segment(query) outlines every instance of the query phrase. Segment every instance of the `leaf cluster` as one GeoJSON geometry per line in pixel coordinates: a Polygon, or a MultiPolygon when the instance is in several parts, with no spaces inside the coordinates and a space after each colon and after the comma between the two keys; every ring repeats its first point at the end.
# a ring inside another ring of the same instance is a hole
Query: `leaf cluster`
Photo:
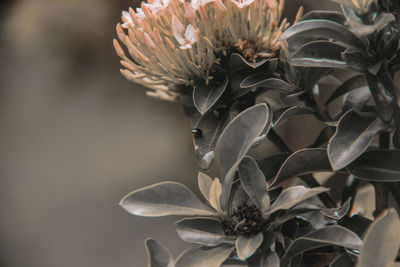
{"type": "Polygon", "coordinates": [[[396,73],[400,70],[399,25],[393,0],[384,5],[381,1],[342,0],[340,12],[315,10],[305,14],[301,21],[287,29],[280,37],[282,48],[277,57],[261,59],[251,63],[233,49],[214,66],[209,80],[198,80],[188,94],[180,96],[180,102],[185,113],[193,122],[193,139],[195,156],[203,172],[199,172],[198,183],[202,198],[198,197],[184,185],[169,181],[153,185],[134,191],[122,199],[121,206],[134,215],[150,217],[176,215],[185,217],[175,223],[177,233],[182,240],[199,245],[184,252],[173,260],[166,248],[152,238],[146,241],[150,267],[220,266],[232,264],[252,267],[301,266],[365,267],[382,266],[400,266],[397,261],[400,244],[400,221],[397,214],[400,204],[400,91],[396,82],[396,73]],[[310,116],[323,127],[312,143],[296,151],[292,150],[276,130],[288,119],[301,118],[305,115],[310,116]],[[374,186],[375,210],[373,215],[367,214],[366,207],[356,201],[361,189],[369,185],[374,186]],[[281,152],[258,159],[249,156],[249,152],[267,139],[281,152]],[[323,187],[314,176],[322,172],[329,173],[331,180],[323,187]],[[206,174],[215,161],[219,171],[219,178],[213,179],[206,174]],[[369,2],[362,9],[354,7],[354,2],[369,2]],[[340,70],[345,70],[346,77],[340,77],[340,70]]]}

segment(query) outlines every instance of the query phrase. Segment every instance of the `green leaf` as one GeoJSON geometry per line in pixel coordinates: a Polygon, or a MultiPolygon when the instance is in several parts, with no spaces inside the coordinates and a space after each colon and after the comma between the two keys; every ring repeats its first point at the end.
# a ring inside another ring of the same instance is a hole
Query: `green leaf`
{"type": "Polygon", "coordinates": [[[172,215],[181,215],[194,216],[198,215],[207,216],[214,216],[217,214],[213,210],[204,204],[185,186],[179,183],[173,182],[162,182],[135,191],[127,195],[121,200],[120,205],[130,213],[139,216],[154,217],[172,215]]]}
{"type": "Polygon", "coordinates": [[[330,267],[352,267],[354,266],[354,262],[352,261],[350,257],[347,253],[344,253],[335,258],[333,262],[328,266],[330,267]]]}
{"type": "Polygon", "coordinates": [[[236,252],[238,256],[241,260],[245,260],[249,257],[254,254],[255,250],[256,251],[263,241],[263,234],[261,233],[257,233],[259,234],[250,237],[242,236],[242,235],[237,238],[235,243],[236,251],[236,252]]]}
{"type": "Polygon", "coordinates": [[[341,169],[349,164],[362,154],[368,147],[377,133],[389,127],[381,119],[368,116],[364,116],[354,111],[351,110],[346,112],[339,121],[336,132],[330,140],[328,146],[328,154],[333,170],[337,170],[341,169]]]}
{"type": "Polygon", "coordinates": [[[340,24],[343,24],[345,21],[346,20],[342,13],[336,11],[322,10],[312,10],[304,15],[302,19],[304,21],[308,20],[323,19],[333,21],[340,24]]]}
{"type": "Polygon", "coordinates": [[[348,171],[353,175],[359,179],[363,180],[372,181],[389,182],[400,181],[400,166],[399,162],[400,156],[400,150],[372,150],[364,153],[357,159],[347,167],[348,171]]]}
{"type": "Polygon", "coordinates": [[[145,247],[147,252],[148,258],[148,267],[173,267],[173,260],[168,250],[160,243],[156,240],[150,238],[145,241],[145,247]]]}
{"type": "Polygon", "coordinates": [[[270,205],[270,201],[266,182],[265,177],[261,171],[258,167],[254,159],[249,157],[244,157],[239,166],[239,175],[242,186],[252,201],[260,210],[264,210],[268,209],[270,205]]]}
{"type": "Polygon", "coordinates": [[[320,212],[325,216],[335,220],[339,220],[345,216],[348,212],[350,208],[351,202],[352,197],[349,197],[344,204],[337,208],[324,208],[320,209],[320,212]]]}
{"type": "Polygon", "coordinates": [[[203,115],[217,102],[224,92],[229,82],[228,74],[223,68],[218,68],[215,75],[214,74],[214,79],[208,81],[208,85],[204,80],[199,81],[194,87],[193,94],[193,100],[194,104],[199,112],[203,115]]]}
{"type": "Polygon", "coordinates": [[[358,262],[356,266],[359,267],[365,267],[388,266],[395,260],[400,247],[400,221],[397,212],[392,208],[387,211],[370,225],[366,233],[364,240],[364,245],[361,250],[358,262]]]}
{"type": "Polygon", "coordinates": [[[332,171],[332,169],[328,157],[326,149],[320,148],[307,148],[295,152],[286,159],[275,178],[269,185],[269,187],[273,187],[282,182],[290,178],[301,175],[316,172],[328,172],[332,171]]]}
{"type": "Polygon", "coordinates": [[[326,105],[330,104],[333,101],[339,97],[351,91],[364,86],[366,85],[366,81],[365,80],[364,75],[357,75],[348,79],[341,85],[336,89],[328,99],[325,104],[326,105]]]}
{"type": "Polygon", "coordinates": [[[323,187],[307,188],[303,186],[293,186],[284,190],[277,198],[272,204],[270,210],[265,215],[269,215],[273,213],[278,210],[286,210],[291,208],[303,201],[307,199],[315,196],[322,193],[329,191],[329,189],[323,187]]]}
{"type": "Polygon", "coordinates": [[[348,66],[345,61],[342,60],[341,54],[345,49],[344,47],[338,44],[328,41],[323,40],[321,41],[314,41],[307,43],[304,45],[292,55],[290,56],[289,63],[294,66],[311,67],[336,68],[347,68],[348,66]]]}
{"type": "Polygon", "coordinates": [[[308,107],[302,106],[290,106],[288,107],[284,107],[279,109],[274,112],[273,113],[272,126],[274,127],[275,126],[282,121],[293,116],[300,115],[316,115],[316,111],[308,107]]]}
{"type": "Polygon", "coordinates": [[[247,61],[243,56],[237,53],[232,53],[230,58],[229,65],[229,69],[232,73],[233,72],[237,70],[249,68],[254,69],[258,68],[262,66],[267,63],[267,64],[272,61],[274,60],[270,59],[264,59],[255,63],[247,61]]]}
{"type": "Polygon", "coordinates": [[[372,97],[371,93],[368,86],[364,86],[353,90],[345,95],[343,102],[343,109],[351,109],[361,111],[369,101],[372,97]]]}
{"type": "Polygon", "coordinates": [[[283,153],[279,154],[268,156],[258,162],[259,167],[263,173],[267,181],[274,177],[278,172],[280,168],[284,161],[288,158],[289,154],[287,153],[283,153]]]}
{"type": "Polygon", "coordinates": [[[395,101],[392,95],[391,95],[386,91],[384,86],[378,77],[366,71],[365,77],[368,84],[376,106],[378,114],[381,119],[386,122],[390,122],[392,119],[395,111],[396,105],[395,101]]]}
{"type": "Polygon", "coordinates": [[[361,239],[353,232],[343,227],[335,225],[336,226],[330,226],[314,231],[294,240],[280,261],[285,262],[295,256],[306,251],[321,247],[330,246],[340,246],[351,249],[360,249],[363,243],[361,239]]]}
{"type": "Polygon", "coordinates": [[[267,251],[269,252],[265,252],[261,255],[262,254],[255,255],[247,260],[248,267],[279,267],[280,265],[280,261],[278,256],[276,252],[272,251],[267,251]]]}
{"type": "Polygon", "coordinates": [[[228,122],[226,115],[217,114],[213,112],[209,112],[201,117],[194,127],[194,128],[199,129],[203,132],[200,136],[193,135],[193,140],[195,151],[196,158],[200,166],[204,170],[209,169],[215,157],[214,149],[217,141],[224,128],[228,122]]]}
{"type": "Polygon", "coordinates": [[[225,244],[216,247],[208,250],[200,248],[193,248],[186,251],[181,254],[176,260],[175,267],[203,267],[207,266],[218,267],[227,259],[234,249],[234,246],[225,244]]]}
{"type": "Polygon", "coordinates": [[[350,47],[365,47],[366,43],[362,41],[355,35],[345,27],[335,22],[321,19],[322,20],[313,20],[303,21],[295,24],[289,28],[279,37],[278,41],[285,40],[294,37],[307,35],[311,35],[334,40],[350,47]]]}
{"type": "Polygon", "coordinates": [[[197,217],[195,218],[186,218],[175,223],[176,229],[178,234],[180,238],[186,242],[195,243],[208,246],[215,246],[229,241],[229,239],[226,235],[219,220],[211,218],[197,217]]]}
{"type": "Polygon", "coordinates": [[[276,90],[281,91],[285,93],[290,94],[296,93],[301,91],[302,90],[298,87],[294,85],[290,84],[286,82],[281,79],[270,76],[272,75],[262,74],[254,74],[256,75],[249,76],[245,79],[243,80],[241,84],[241,88],[250,88],[257,87],[265,89],[276,90]]]}
{"type": "Polygon", "coordinates": [[[223,193],[222,198],[223,207],[227,206],[227,198],[229,194],[232,183],[233,176],[240,162],[252,145],[257,137],[263,132],[265,128],[271,124],[270,108],[265,104],[259,104],[245,110],[241,113],[227,125],[217,142],[216,149],[216,155],[218,156],[220,165],[222,186],[223,193]]]}

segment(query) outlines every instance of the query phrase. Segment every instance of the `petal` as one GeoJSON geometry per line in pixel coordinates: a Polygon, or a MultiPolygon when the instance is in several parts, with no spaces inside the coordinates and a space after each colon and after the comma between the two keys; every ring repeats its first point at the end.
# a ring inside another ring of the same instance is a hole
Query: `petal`
{"type": "Polygon", "coordinates": [[[174,35],[178,43],[183,46],[183,44],[184,46],[186,42],[185,40],[181,35],[181,34],[175,32],[174,35]]]}
{"type": "Polygon", "coordinates": [[[192,48],[192,45],[191,44],[188,44],[180,46],[180,50],[181,48],[183,50],[192,48]]]}
{"type": "Polygon", "coordinates": [[[185,34],[185,39],[191,44],[195,43],[197,40],[196,35],[196,31],[194,27],[193,27],[190,23],[187,27],[185,34]]]}
{"type": "Polygon", "coordinates": [[[184,31],[184,27],[178,18],[174,15],[172,18],[172,29],[175,36],[176,33],[180,34],[184,31]]]}

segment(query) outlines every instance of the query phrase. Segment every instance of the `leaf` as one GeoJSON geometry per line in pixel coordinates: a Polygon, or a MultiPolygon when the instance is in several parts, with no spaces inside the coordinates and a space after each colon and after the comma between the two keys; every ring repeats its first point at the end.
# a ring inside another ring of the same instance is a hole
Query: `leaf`
{"type": "Polygon", "coordinates": [[[253,255],[255,251],[256,251],[263,241],[263,234],[261,233],[257,233],[259,234],[249,237],[243,236],[241,235],[237,238],[235,243],[236,251],[236,252],[238,256],[241,260],[244,260],[253,255]]]}
{"type": "Polygon", "coordinates": [[[293,257],[303,252],[317,248],[321,247],[330,246],[340,246],[353,249],[361,249],[363,242],[357,235],[351,231],[341,226],[336,225],[334,226],[330,226],[314,231],[303,236],[293,241],[280,261],[285,262],[289,260],[293,257]]]}
{"type": "Polygon", "coordinates": [[[371,65],[371,59],[367,56],[365,55],[365,51],[357,48],[352,48],[352,47],[347,49],[343,52],[341,56],[342,58],[347,64],[351,69],[361,72],[364,72],[369,69],[375,69],[376,65],[371,65]]]}
{"type": "Polygon", "coordinates": [[[358,37],[351,32],[345,27],[335,22],[326,20],[309,20],[307,21],[303,21],[295,24],[286,30],[277,40],[280,41],[299,36],[310,35],[322,37],[328,39],[332,39],[350,47],[364,47],[367,45],[358,38],[358,37]]]}
{"type": "Polygon", "coordinates": [[[282,80],[283,79],[276,78],[266,74],[260,73],[261,74],[257,74],[249,76],[245,79],[244,79],[240,85],[241,88],[249,88],[258,87],[266,89],[274,90],[278,90],[289,94],[297,93],[297,92],[301,91],[301,89],[294,85],[292,85],[282,80]]]}
{"type": "Polygon", "coordinates": [[[209,201],[211,206],[220,213],[222,213],[221,205],[220,200],[222,189],[221,184],[218,178],[215,178],[212,183],[210,188],[209,197],[209,201]]]}
{"type": "Polygon", "coordinates": [[[221,245],[211,249],[207,250],[200,248],[193,248],[186,251],[181,254],[176,260],[175,267],[207,267],[205,266],[219,267],[227,259],[234,249],[234,247],[226,244],[221,245]]]}
{"type": "Polygon", "coordinates": [[[345,216],[348,212],[350,208],[351,202],[352,197],[349,197],[343,205],[337,208],[333,208],[327,209],[329,208],[324,208],[320,209],[320,211],[323,215],[327,217],[335,220],[339,220],[345,216]]]}
{"type": "Polygon", "coordinates": [[[267,181],[274,177],[276,175],[284,161],[288,158],[289,154],[287,153],[280,153],[282,154],[278,154],[270,156],[269,156],[259,161],[258,164],[259,167],[263,173],[267,181]]]}
{"type": "Polygon", "coordinates": [[[162,182],[135,191],[127,195],[121,200],[120,205],[130,213],[139,216],[154,217],[172,215],[182,215],[193,216],[197,215],[214,216],[216,215],[214,211],[203,203],[185,186],[179,183],[173,182],[162,182]]]}
{"type": "Polygon", "coordinates": [[[368,147],[377,133],[387,128],[389,126],[378,118],[364,117],[354,111],[350,110],[343,115],[339,121],[335,134],[333,136],[330,140],[328,146],[328,156],[333,170],[337,170],[341,169],[349,164],[363,153],[368,147]]]}
{"type": "Polygon", "coordinates": [[[200,191],[206,200],[209,201],[209,197],[211,185],[213,181],[212,180],[208,175],[202,172],[199,172],[198,175],[198,187],[200,191]]]}
{"type": "Polygon", "coordinates": [[[323,19],[333,21],[340,24],[343,24],[345,21],[346,20],[342,13],[336,11],[320,10],[313,10],[304,15],[302,19],[303,21],[308,20],[323,19]]]}
{"type": "Polygon", "coordinates": [[[286,210],[291,208],[303,201],[307,199],[322,193],[330,190],[323,187],[307,188],[303,186],[293,186],[284,190],[272,204],[270,210],[265,214],[269,215],[278,210],[286,210]]]}
{"type": "Polygon", "coordinates": [[[345,61],[342,60],[341,54],[345,49],[344,47],[338,44],[329,41],[321,40],[308,42],[304,45],[292,55],[290,56],[289,63],[295,66],[312,67],[335,68],[346,68],[348,67],[345,61]]]}
{"type": "Polygon", "coordinates": [[[215,75],[214,74],[215,79],[209,80],[207,85],[203,79],[197,83],[194,87],[193,94],[193,100],[194,104],[199,112],[203,115],[216,103],[221,96],[225,90],[228,84],[229,80],[227,72],[223,68],[218,68],[215,75]],[[222,82],[218,79],[223,77],[222,82]]]}
{"type": "Polygon", "coordinates": [[[383,12],[379,14],[379,15],[376,19],[375,17],[373,24],[369,25],[364,24],[354,9],[350,7],[346,7],[342,5],[343,12],[347,19],[347,21],[349,25],[352,32],[359,36],[367,36],[375,32],[379,32],[383,27],[392,22],[396,20],[393,14],[383,12]]]}
{"type": "Polygon", "coordinates": [[[239,166],[239,175],[242,186],[252,201],[260,210],[264,210],[268,209],[270,205],[270,201],[265,178],[254,159],[249,157],[244,157],[239,166]]]}
{"type": "Polygon", "coordinates": [[[333,69],[329,68],[303,68],[301,75],[300,87],[304,89],[303,90],[308,92],[314,88],[320,81],[322,79],[327,76],[331,75],[333,71],[333,69]]]}
{"type": "Polygon", "coordinates": [[[148,267],[173,267],[173,260],[171,256],[169,251],[160,243],[157,240],[149,238],[150,239],[146,239],[145,243],[145,247],[147,252],[148,260],[148,267]]]}
{"type": "Polygon", "coordinates": [[[204,170],[209,169],[215,156],[214,150],[217,141],[224,128],[228,122],[227,116],[223,115],[217,114],[213,112],[209,112],[201,117],[194,127],[196,129],[200,129],[203,133],[199,136],[193,136],[193,140],[195,151],[196,158],[199,163],[200,167],[204,170]]]}
{"type": "Polygon", "coordinates": [[[335,258],[333,262],[328,266],[330,267],[352,267],[354,266],[354,262],[351,259],[347,253],[344,253],[335,258]]]}
{"type": "Polygon", "coordinates": [[[371,91],[379,116],[383,121],[388,122],[392,120],[396,106],[395,101],[392,96],[387,93],[382,83],[376,76],[369,73],[370,72],[365,72],[365,77],[371,91]]]}
{"type": "Polygon", "coordinates": [[[273,181],[269,185],[270,188],[290,178],[301,175],[316,172],[328,172],[332,171],[332,169],[328,157],[326,149],[322,148],[307,148],[295,152],[287,158],[287,159],[282,165],[278,173],[273,181]]]}
{"type": "Polygon", "coordinates": [[[276,252],[272,251],[267,251],[269,252],[264,252],[264,254],[262,256],[261,254],[255,255],[247,260],[248,266],[249,267],[279,267],[280,265],[280,261],[278,256],[276,252]]]}
{"type": "Polygon", "coordinates": [[[262,66],[266,63],[271,61],[271,59],[264,59],[255,63],[250,62],[246,60],[243,56],[237,53],[232,53],[230,58],[229,65],[229,69],[232,73],[233,72],[240,69],[250,68],[254,69],[258,68],[262,66]]]}
{"type": "Polygon", "coordinates": [[[324,128],[323,128],[315,140],[309,147],[310,148],[317,148],[327,143],[327,141],[331,138],[332,134],[332,129],[331,131],[330,127],[326,127],[324,128]]]}
{"type": "Polygon", "coordinates": [[[344,109],[347,109],[362,110],[369,101],[370,100],[372,96],[368,86],[365,86],[358,88],[346,94],[343,101],[343,105],[344,109]]]}
{"type": "Polygon", "coordinates": [[[345,94],[355,89],[362,87],[366,85],[366,81],[365,80],[364,75],[357,75],[348,79],[341,85],[336,89],[328,99],[325,104],[326,105],[330,104],[332,101],[345,94]]]}
{"type": "Polygon", "coordinates": [[[400,181],[400,166],[399,162],[400,156],[400,150],[372,150],[364,153],[357,159],[347,167],[348,171],[353,175],[359,179],[364,180],[370,181],[389,182],[400,181]]]}
{"type": "Polygon", "coordinates": [[[356,266],[359,267],[365,267],[388,266],[395,261],[400,245],[400,221],[397,212],[392,208],[385,212],[382,216],[378,217],[369,227],[364,238],[364,245],[361,249],[359,260],[356,266]]]}
{"type": "Polygon", "coordinates": [[[273,113],[272,126],[275,126],[282,121],[293,116],[300,115],[315,115],[316,113],[314,110],[308,107],[298,106],[291,106],[289,107],[284,107],[279,109],[274,112],[273,113]]]}
{"type": "Polygon", "coordinates": [[[357,214],[353,214],[351,217],[347,216],[343,218],[339,221],[340,225],[354,232],[359,236],[362,236],[370,224],[371,220],[357,214]]]}
{"type": "Polygon", "coordinates": [[[210,246],[215,246],[223,243],[229,240],[225,233],[221,224],[219,220],[211,218],[195,217],[197,218],[186,218],[175,223],[176,229],[179,236],[183,241],[193,243],[210,246]]]}
{"type": "Polygon", "coordinates": [[[265,104],[259,104],[245,110],[229,123],[218,139],[216,147],[216,153],[219,159],[220,165],[223,191],[222,200],[223,206],[225,207],[227,199],[232,183],[233,176],[240,162],[252,145],[254,141],[263,131],[267,127],[267,123],[270,122],[270,108],[265,104]]]}

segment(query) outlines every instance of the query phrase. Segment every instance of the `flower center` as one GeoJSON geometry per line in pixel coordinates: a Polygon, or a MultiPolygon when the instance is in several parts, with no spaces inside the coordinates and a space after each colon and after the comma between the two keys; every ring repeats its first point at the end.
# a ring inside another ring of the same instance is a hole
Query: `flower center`
{"type": "Polygon", "coordinates": [[[230,221],[224,221],[222,222],[224,230],[227,235],[244,235],[249,236],[257,234],[262,231],[266,227],[267,223],[262,217],[260,210],[253,204],[243,203],[236,208],[232,213],[230,221]]]}

